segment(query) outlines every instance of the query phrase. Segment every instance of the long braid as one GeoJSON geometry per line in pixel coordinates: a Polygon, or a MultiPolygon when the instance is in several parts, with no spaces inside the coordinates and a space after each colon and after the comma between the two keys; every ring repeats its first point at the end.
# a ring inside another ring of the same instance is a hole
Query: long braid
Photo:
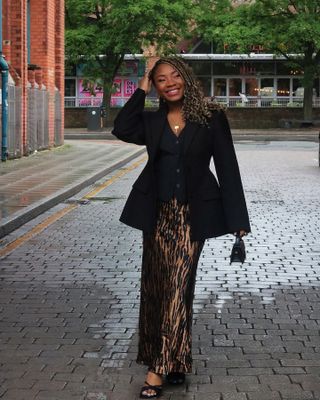
{"type": "MultiPolygon", "coordinates": [[[[222,108],[218,104],[210,102],[205,98],[199,82],[196,78],[191,68],[179,58],[175,57],[168,57],[164,58],[160,58],[148,74],[154,83],[154,75],[156,70],[159,65],[165,63],[170,65],[178,71],[185,83],[185,92],[183,101],[182,112],[184,119],[193,122],[198,123],[201,125],[208,125],[208,122],[212,115],[213,110],[222,108]]],[[[160,99],[160,108],[164,105],[163,99],[160,99]]]]}

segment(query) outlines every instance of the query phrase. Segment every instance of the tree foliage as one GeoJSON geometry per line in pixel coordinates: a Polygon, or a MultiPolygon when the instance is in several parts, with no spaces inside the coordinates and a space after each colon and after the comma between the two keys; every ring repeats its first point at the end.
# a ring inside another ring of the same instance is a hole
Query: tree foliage
{"type": "Polygon", "coordinates": [[[230,0],[199,0],[198,6],[200,11],[197,15],[197,23],[198,29],[205,39],[218,41],[220,45],[227,44],[228,52],[251,52],[251,45],[261,45],[268,52],[282,55],[294,66],[304,73],[303,85],[305,89],[304,108],[305,119],[311,119],[312,107],[312,92],[313,80],[320,75],[320,0],[264,0],[246,1],[237,6],[230,0]],[[203,12],[208,9],[212,12],[203,12]]]}
{"type": "Polygon", "coordinates": [[[156,45],[159,53],[171,52],[178,39],[186,35],[190,26],[189,22],[191,13],[191,0],[185,0],[174,1],[166,0],[66,0],[66,54],[69,62],[77,63],[81,62],[85,64],[84,74],[92,81],[99,78],[103,82],[104,94],[104,103],[108,107],[112,88],[113,80],[124,58],[127,53],[139,53],[150,45],[156,45]]]}

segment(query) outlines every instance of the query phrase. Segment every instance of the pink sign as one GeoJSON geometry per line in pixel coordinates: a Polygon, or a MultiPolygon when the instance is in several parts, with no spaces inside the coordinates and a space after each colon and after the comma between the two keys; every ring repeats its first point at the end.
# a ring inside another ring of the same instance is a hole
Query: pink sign
{"type": "Polygon", "coordinates": [[[81,97],[91,97],[92,95],[96,97],[102,97],[103,95],[103,90],[102,85],[96,84],[90,86],[90,84],[88,84],[84,85],[82,79],[81,79],[79,80],[78,81],[78,96],[81,97]]]}
{"type": "Polygon", "coordinates": [[[137,80],[135,79],[125,79],[124,82],[124,97],[129,97],[133,94],[137,87],[137,80]]]}
{"type": "Polygon", "coordinates": [[[115,78],[113,84],[113,90],[112,97],[121,97],[122,95],[122,79],[118,78],[115,78]]]}
{"type": "Polygon", "coordinates": [[[101,85],[95,84],[91,88],[89,84],[84,85],[82,79],[79,79],[81,80],[78,80],[78,89],[79,105],[82,106],[99,106],[101,102],[103,95],[103,90],[101,85]]]}

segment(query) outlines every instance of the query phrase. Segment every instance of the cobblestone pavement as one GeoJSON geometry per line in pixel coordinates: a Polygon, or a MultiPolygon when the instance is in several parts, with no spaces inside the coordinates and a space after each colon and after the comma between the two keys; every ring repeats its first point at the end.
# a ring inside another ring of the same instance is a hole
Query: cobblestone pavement
{"type": "MultiPolygon", "coordinates": [[[[228,258],[233,241],[231,235],[207,241],[200,260],[195,298],[193,340],[194,374],[188,375],[186,384],[176,389],[165,385],[163,400],[291,400],[320,399],[320,281],[320,225],[319,221],[320,175],[317,158],[318,144],[302,142],[240,143],[237,147],[253,231],[246,239],[247,263],[229,265],[228,258]]],[[[137,348],[137,326],[139,299],[139,274],[141,258],[141,233],[119,223],[118,218],[133,180],[141,170],[140,166],[117,180],[85,204],[81,204],[39,234],[22,244],[1,260],[0,323],[0,398],[4,400],[84,400],[136,400],[146,370],[135,363],[137,348]]],[[[35,220],[33,224],[63,208],[67,204],[60,204],[35,220]]]]}

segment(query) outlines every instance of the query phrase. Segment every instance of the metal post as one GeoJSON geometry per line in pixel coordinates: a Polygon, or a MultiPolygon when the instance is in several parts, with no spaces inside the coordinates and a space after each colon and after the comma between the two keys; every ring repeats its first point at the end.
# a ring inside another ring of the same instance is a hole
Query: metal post
{"type": "Polygon", "coordinates": [[[7,101],[8,93],[8,84],[9,68],[7,62],[6,62],[2,53],[2,0],[0,0],[0,69],[2,77],[2,132],[1,155],[1,160],[6,161],[8,157],[7,144],[7,137],[8,115],[8,99],[7,101]]]}

